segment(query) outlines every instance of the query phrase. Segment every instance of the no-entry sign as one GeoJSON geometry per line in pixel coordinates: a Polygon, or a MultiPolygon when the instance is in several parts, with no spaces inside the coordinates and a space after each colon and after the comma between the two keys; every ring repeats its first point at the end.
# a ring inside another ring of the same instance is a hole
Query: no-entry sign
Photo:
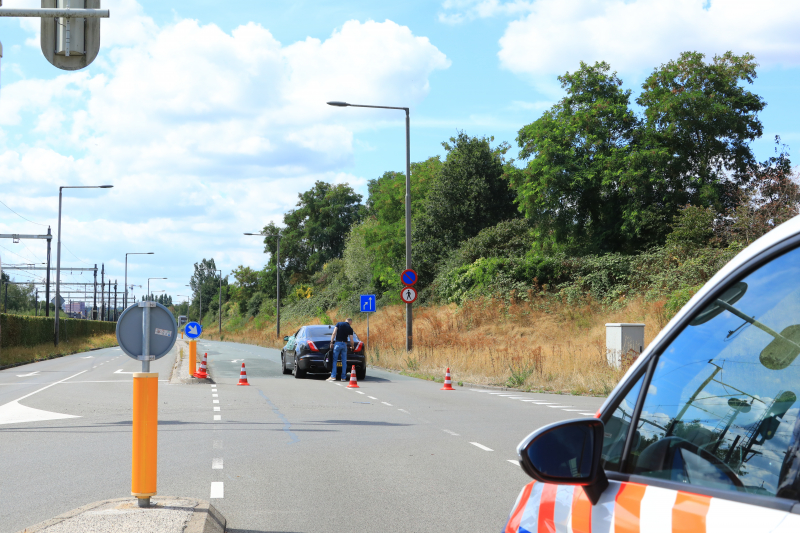
{"type": "Polygon", "coordinates": [[[414,288],[408,287],[404,287],[401,291],[400,297],[405,303],[410,304],[414,302],[417,298],[417,292],[414,288]]]}

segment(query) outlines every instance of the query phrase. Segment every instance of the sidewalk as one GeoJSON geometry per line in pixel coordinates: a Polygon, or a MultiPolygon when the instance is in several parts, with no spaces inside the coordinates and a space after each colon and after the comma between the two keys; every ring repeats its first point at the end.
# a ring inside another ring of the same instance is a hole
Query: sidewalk
{"type": "MultiPolygon", "coordinates": [[[[170,384],[209,384],[215,382],[210,377],[205,379],[200,379],[193,376],[196,369],[189,369],[189,347],[187,339],[177,339],[174,348],[176,351],[176,358],[172,373],[170,380],[170,384]]],[[[198,353],[198,360],[195,362],[199,364],[202,359],[198,353]]]]}
{"type": "Polygon", "coordinates": [[[152,507],[146,508],[139,508],[135,497],[111,499],[92,503],[27,528],[17,533],[192,533],[224,533],[226,526],[226,519],[209,502],[202,500],[164,496],[154,496],[151,500],[152,507]]]}

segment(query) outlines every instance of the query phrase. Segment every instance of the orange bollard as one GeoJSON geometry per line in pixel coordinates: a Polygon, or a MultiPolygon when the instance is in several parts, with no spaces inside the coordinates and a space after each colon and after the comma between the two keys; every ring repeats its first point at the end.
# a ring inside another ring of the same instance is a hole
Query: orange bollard
{"type": "Polygon", "coordinates": [[[158,415],[158,373],[133,373],[133,382],[132,474],[131,483],[131,494],[139,499],[139,506],[149,506],[149,498],[157,494],[157,437],[158,415]]]}
{"type": "Polygon", "coordinates": [[[192,340],[189,343],[189,370],[191,376],[197,371],[196,364],[196,360],[197,348],[196,341],[192,340]]]}

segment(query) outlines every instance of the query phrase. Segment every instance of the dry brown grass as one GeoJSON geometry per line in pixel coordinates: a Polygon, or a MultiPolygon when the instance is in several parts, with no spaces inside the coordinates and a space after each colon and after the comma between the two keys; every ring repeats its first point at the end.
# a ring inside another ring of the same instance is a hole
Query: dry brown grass
{"type": "Polygon", "coordinates": [[[79,339],[61,342],[57,348],[50,343],[29,347],[4,347],[0,353],[0,368],[11,365],[34,362],[96,349],[117,346],[116,334],[104,334],[79,339]]]}
{"type": "MultiPolygon", "coordinates": [[[[414,349],[409,355],[405,350],[405,308],[401,305],[384,308],[370,316],[370,340],[367,352],[371,365],[401,371],[422,377],[443,378],[446,367],[450,367],[454,382],[515,386],[527,390],[551,391],[578,394],[607,395],[622,376],[626,368],[617,370],[607,365],[605,351],[605,324],[617,322],[645,322],[645,344],[651,341],[667,321],[663,302],[650,302],[635,298],[617,310],[611,310],[598,304],[577,306],[547,302],[534,298],[529,302],[472,301],[459,308],[455,305],[414,308],[414,349]]],[[[278,348],[283,346],[283,341],[275,338],[274,323],[262,324],[260,328],[252,324],[233,333],[223,330],[225,340],[278,348]]],[[[366,316],[357,316],[353,327],[362,339],[367,338],[366,316]]],[[[301,324],[282,323],[283,334],[292,334],[301,324]]],[[[205,330],[204,337],[219,338],[215,327],[205,330]]],[[[345,319],[333,312],[329,314],[334,321],[345,319]]],[[[312,318],[302,324],[316,324],[320,320],[312,318]]]]}

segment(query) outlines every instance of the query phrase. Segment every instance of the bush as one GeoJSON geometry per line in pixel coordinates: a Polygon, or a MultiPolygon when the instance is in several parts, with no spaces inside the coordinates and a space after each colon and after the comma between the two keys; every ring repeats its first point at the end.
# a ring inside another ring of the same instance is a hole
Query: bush
{"type": "MultiPolygon", "coordinates": [[[[3,348],[17,346],[26,346],[31,347],[42,344],[54,342],[54,329],[55,321],[54,317],[41,317],[0,314],[0,344],[3,348]]],[[[102,334],[115,333],[116,329],[116,322],[107,322],[60,318],[60,338],[65,341],[102,334]]]]}

